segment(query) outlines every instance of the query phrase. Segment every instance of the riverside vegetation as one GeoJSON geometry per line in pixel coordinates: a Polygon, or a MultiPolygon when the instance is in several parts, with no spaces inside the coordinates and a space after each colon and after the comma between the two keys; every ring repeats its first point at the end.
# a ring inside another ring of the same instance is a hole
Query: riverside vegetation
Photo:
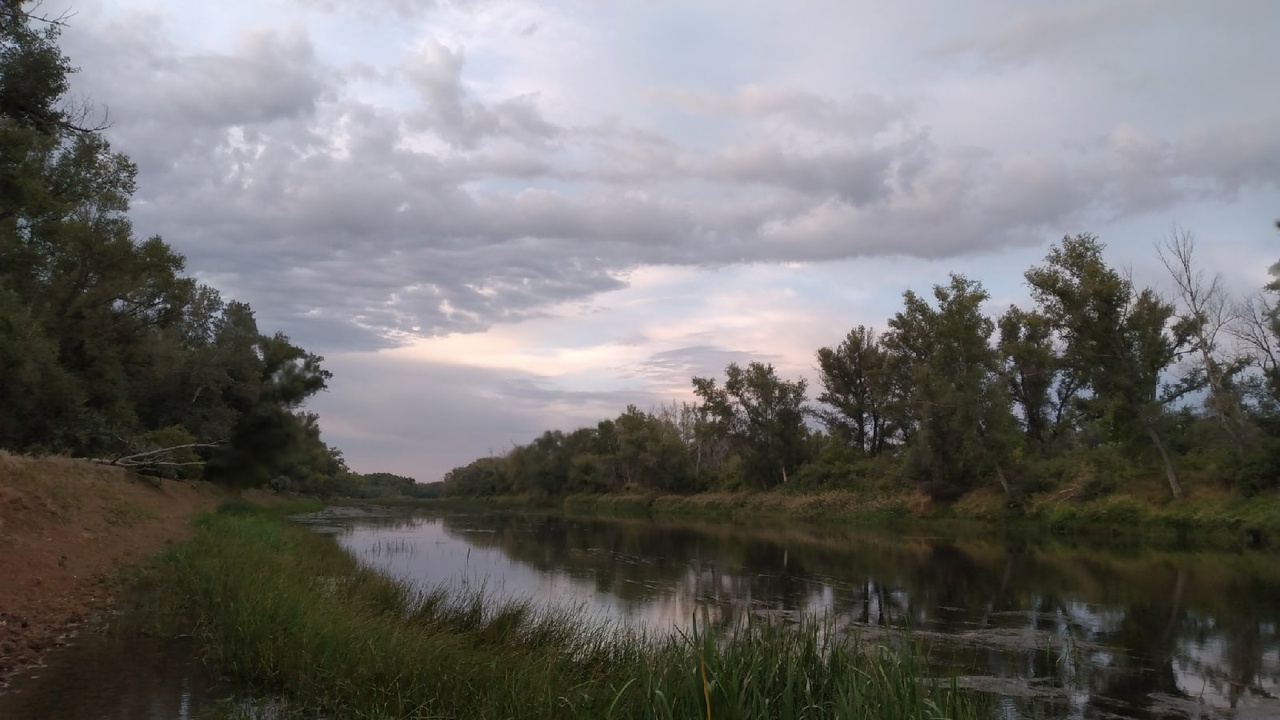
{"type": "Polygon", "coordinates": [[[989,718],[991,698],[927,678],[921,649],[903,634],[893,645],[869,643],[813,618],[794,626],[756,619],[728,634],[708,632],[704,624],[685,634],[649,636],[580,615],[573,609],[545,609],[446,589],[424,592],[361,565],[329,539],[286,524],[278,517],[243,504],[231,504],[201,519],[195,539],[159,557],[152,574],[165,580],[158,588],[155,613],[169,627],[194,627],[207,648],[207,662],[219,671],[273,697],[282,711],[368,718],[459,717],[708,718],[989,718]]]}
{"type": "Polygon", "coordinates": [[[1106,263],[1103,243],[1089,234],[1065,238],[1024,275],[1035,305],[990,316],[983,309],[990,297],[979,282],[956,274],[932,289],[932,302],[910,290],[882,333],[859,325],[836,344],[816,351],[821,390],[810,404],[806,380],[783,379],[769,363],[728,364],[724,378],[692,377],[693,402],[675,403],[647,412],[631,406],[618,416],[568,433],[553,429],[501,456],[482,457],[445,475],[440,492],[447,498],[471,499],[513,496],[534,502],[567,497],[566,507],[580,511],[631,510],[663,515],[853,519],[886,516],[952,517],[1036,524],[1060,532],[1148,533],[1182,539],[1215,537],[1230,544],[1264,546],[1280,543],[1280,321],[1274,301],[1280,278],[1250,298],[1236,298],[1196,264],[1193,238],[1179,232],[1157,249],[1174,289],[1168,298],[1106,263]]]}

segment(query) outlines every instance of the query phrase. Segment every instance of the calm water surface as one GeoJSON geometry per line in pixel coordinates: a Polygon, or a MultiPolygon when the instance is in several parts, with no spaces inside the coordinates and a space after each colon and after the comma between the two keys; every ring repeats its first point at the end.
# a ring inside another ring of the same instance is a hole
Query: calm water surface
{"type": "MultiPolygon", "coordinates": [[[[678,525],[505,514],[452,512],[385,517],[327,513],[307,521],[317,531],[329,533],[362,560],[422,586],[482,589],[490,596],[575,606],[590,614],[661,633],[689,625],[695,614],[728,629],[749,617],[797,618],[806,614],[830,617],[839,627],[872,638],[908,626],[928,646],[938,676],[959,676],[964,684],[998,693],[1004,718],[1223,718],[1280,720],[1280,556],[1127,552],[805,527],[793,529],[678,525]]],[[[198,718],[229,691],[212,685],[188,645],[125,637],[86,637],[0,696],[0,719],[160,720],[198,718]]]]}
{"type": "Polygon", "coordinates": [[[867,637],[908,626],[929,646],[938,675],[961,675],[964,684],[999,692],[1006,717],[1087,718],[1280,718],[1280,558],[1265,555],[1128,553],[813,528],[787,530],[477,513],[454,513],[346,521],[333,527],[339,542],[363,560],[428,589],[443,584],[483,589],[494,596],[573,604],[591,613],[659,631],[688,626],[695,614],[727,627],[752,615],[793,619],[805,614],[825,616],[867,637]]]}

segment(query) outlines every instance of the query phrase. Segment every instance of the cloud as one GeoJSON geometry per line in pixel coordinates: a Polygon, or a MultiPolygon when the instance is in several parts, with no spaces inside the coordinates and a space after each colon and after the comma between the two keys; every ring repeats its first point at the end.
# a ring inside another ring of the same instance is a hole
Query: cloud
{"type": "Polygon", "coordinates": [[[526,95],[509,98],[488,106],[468,94],[462,83],[464,55],[461,51],[453,51],[433,40],[429,40],[407,61],[405,72],[421,99],[422,105],[419,111],[410,117],[411,124],[431,131],[450,143],[465,149],[474,149],[483,138],[497,137],[527,143],[543,143],[556,137],[561,130],[542,117],[536,105],[536,96],[526,95]]]}
{"type": "Polygon", "coordinates": [[[1122,32],[1144,21],[1150,21],[1147,12],[1166,9],[1156,0],[1093,1],[1059,5],[1052,4],[1043,9],[1035,9],[1020,5],[982,34],[941,44],[934,51],[943,55],[974,53],[994,63],[1025,62],[1065,48],[1093,35],[1122,32]]]}
{"type": "MultiPolygon", "coordinates": [[[[1226,108],[1163,124],[1115,113],[1090,118],[1030,152],[958,134],[946,118],[970,112],[997,118],[1010,136],[1040,127],[1036,114],[1090,106],[1092,95],[1063,96],[1060,108],[939,106],[925,89],[861,91],[784,75],[729,82],[694,63],[686,86],[654,86],[642,71],[608,54],[600,18],[581,8],[407,4],[389,0],[378,6],[401,14],[404,35],[366,62],[350,60],[315,39],[316,26],[353,10],[342,1],[276,18],[266,13],[226,42],[179,45],[173,15],[120,11],[71,27],[66,48],[78,66],[77,91],[112,104],[112,142],[137,160],[141,170],[133,217],[140,234],[160,233],[189,258],[190,268],[231,296],[251,301],[265,322],[322,351],[382,347],[544,316],[551,308],[623,288],[634,269],[658,264],[711,268],[746,262],[826,262],[871,257],[958,258],[1036,244],[1106,221],[1168,211],[1184,203],[1276,186],[1280,173],[1280,107],[1237,114],[1226,108]],[[602,87],[593,68],[555,68],[565,75],[525,76],[551,41],[575,57],[591,53],[621,70],[602,87]],[[623,116],[596,97],[623,98],[623,116]],[[501,26],[500,43],[478,32],[501,26]]],[[[1055,42],[1106,42],[1150,12],[1143,2],[1037,11],[1011,21],[991,37],[956,40],[945,51],[1011,58],[1051,50],[1055,42]]]]}
{"type": "Polygon", "coordinates": [[[673,391],[679,389],[688,394],[692,377],[706,377],[721,378],[726,367],[732,362],[744,366],[752,362],[770,364],[777,361],[779,357],[745,350],[737,350],[709,344],[678,347],[654,353],[630,369],[626,376],[640,377],[650,381],[652,387],[673,391]]]}
{"type": "Polygon", "coordinates": [[[342,353],[326,358],[326,366],[340,379],[344,392],[323,393],[310,402],[308,409],[319,412],[325,441],[342,448],[348,463],[361,472],[386,471],[407,475],[424,482],[436,481],[449,469],[479,457],[504,454],[515,444],[525,444],[549,428],[567,430],[595,425],[600,419],[617,415],[630,403],[647,410],[653,396],[639,390],[585,391],[558,387],[553,379],[513,369],[475,368],[456,363],[429,362],[385,353],[342,353]]]}
{"type": "Polygon", "coordinates": [[[751,120],[780,118],[802,127],[859,138],[870,137],[885,131],[896,123],[905,121],[917,104],[910,99],[865,93],[840,101],[794,87],[775,85],[746,84],[737,88],[730,94],[720,94],[684,89],[669,93],[667,99],[686,113],[751,120]]]}

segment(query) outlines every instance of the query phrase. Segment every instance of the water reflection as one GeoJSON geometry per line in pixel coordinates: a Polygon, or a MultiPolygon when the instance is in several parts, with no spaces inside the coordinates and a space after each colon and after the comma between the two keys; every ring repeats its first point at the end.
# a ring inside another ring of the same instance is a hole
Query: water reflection
{"type": "Polygon", "coordinates": [[[84,635],[72,645],[49,655],[47,666],[30,670],[16,677],[7,691],[0,695],[0,718],[19,720],[188,720],[207,716],[203,714],[214,702],[211,679],[198,660],[192,641],[188,638],[160,639],[139,636],[135,632],[105,636],[84,635]]]}
{"type": "Polygon", "coordinates": [[[428,587],[443,584],[484,589],[490,594],[578,605],[605,616],[659,631],[688,624],[696,611],[727,627],[750,616],[824,614],[868,634],[908,625],[930,645],[936,670],[1003,694],[1008,717],[1093,718],[1280,718],[1280,559],[1269,556],[1117,553],[965,541],[942,537],[908,537],[832,531],[706,527],[520,515],[464,514],[351,520],[338,540],[364,560],[428,587]]]}

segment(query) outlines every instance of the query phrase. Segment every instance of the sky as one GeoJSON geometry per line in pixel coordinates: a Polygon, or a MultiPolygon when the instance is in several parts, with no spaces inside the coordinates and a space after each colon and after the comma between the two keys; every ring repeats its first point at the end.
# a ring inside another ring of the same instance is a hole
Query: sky
{"type": "Polygon", "coordinates": [[[1269,0],[898,0],[437,0],[45,0],[45,12],[72,12],[61,46],[77,68],[71,92],[107,115],[109,140],[140,168],[131,216],[138,236],[160,235],[187,258],[187,272],[256,309],[259,325],[324,356],[334,380],[308,407],[320,414],[323,435],[360,472],[389,471],[433,482],[451,468],[528,441],[546,429],[572,430],[623,411],[691,399],[691,376],[721,376],[728,362],[768,361],[786,378],[816,380],[814,354],[860,324],[882,329],[908,288],[924,294],[956,271],[984,283],[992,315],[1029,300],[1023,276],[1062,236],[1090,232],[1107,244],[1107,258],[1142,284],[1172,290],[1153,248],[1178,230],[1194,234],[1199,264],[1242,296],[1259,289],[1280,251],[1280,93],[1275,92],[1280,4],[1269,0]]]}

